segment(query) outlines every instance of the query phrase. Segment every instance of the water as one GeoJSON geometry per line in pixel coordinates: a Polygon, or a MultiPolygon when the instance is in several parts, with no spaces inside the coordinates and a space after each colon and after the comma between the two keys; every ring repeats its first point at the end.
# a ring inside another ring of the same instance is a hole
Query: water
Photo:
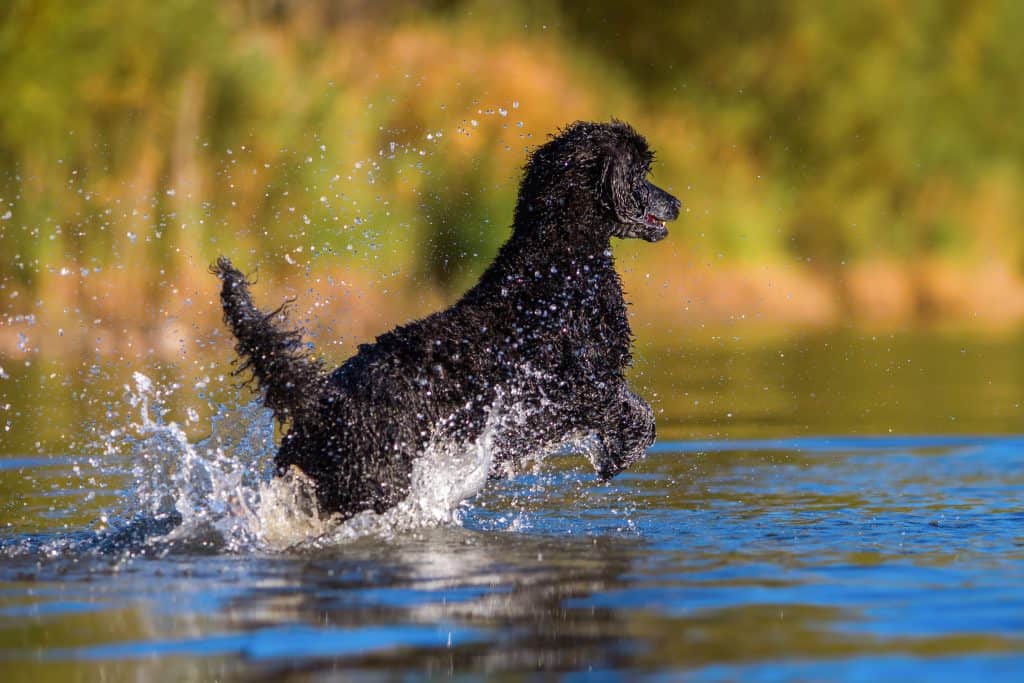
{"type": "Polygon", "coordinates": [[[607,485],[598,485],[585,457],[568,454],[547,461],[541,471],[491,486],[446,517],[417,512],[333,527],[310,514],[299,487],[274,488],[265,482],[273,430],[263,411],[207,375],[211,364],[154,371],[104,366],[102,372],[58,373],[60,363],[8,367],[5,455],[0,461],[0,655],[5,680],[366,678],[461,674],[531,676],[541,673],[706,680],[1019,680],[1024,674],[1024,422],[1024,340],[1020,335],[980,336],[945,333],[886,335],[843,332],[784,338],[715,337],[642,348],[634,382],[657,406],[661,438],[644,462],[607,485]]]}

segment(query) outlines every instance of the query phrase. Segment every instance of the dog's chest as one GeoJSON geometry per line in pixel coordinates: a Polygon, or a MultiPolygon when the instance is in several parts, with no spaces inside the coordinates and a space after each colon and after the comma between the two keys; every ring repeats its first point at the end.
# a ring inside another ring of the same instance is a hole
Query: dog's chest
{"type": "Polygon", "coordinates": [[[608,267],[582,270],[577,278],[568,279],[563,289],[558,292],[549,308],[552,313],[554,338],[561,348],[563,361],[568,357],[577,359],[582,363],[618,369],[629,362],[629,348],[631,337],[626,306],[619,278],[612,268],[608,267]]]}

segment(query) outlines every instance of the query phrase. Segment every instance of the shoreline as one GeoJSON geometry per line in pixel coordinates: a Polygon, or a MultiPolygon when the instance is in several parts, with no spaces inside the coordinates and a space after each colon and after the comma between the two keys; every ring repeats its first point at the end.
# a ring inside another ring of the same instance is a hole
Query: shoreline
{"type": "MultiPolygon", "coordinates": [[[[645,259],[642,268],[627,257],[619,261],[634,331],[639,339],[667,340],[709,329],[762,331],[767,334],[794,334],[846,326],[883,331],[944,327],[997,332],[1024,323],[1024,279],[998,264],[965,266],[936,261],[904,265],[882,259],[853,265],[834,275],[798,265],[716,263],[675,265],[672,254],[645,259]]],[[[171,359],[204,352],[209,346],[231,346],[221,323],[216,283],[204,269],[191,268],[155,289],[159,297],[129,294],[143,291],[126,271],[49,279],[45,294],[32,296],[4,292],[5,310],[0,311],[0,353],[8,362],[33,357],[99,356],[171,359]],[[33,300],[38,303],[27,310],[18,303],[33,300]]],[[[296,269],[289,278],[268,278],[254,285],[256,299],[268,310],[291,298],[292,317],[322,349],[346,352],[401,323],[443,308],[459,297],[399,276],[384,279],[357,269],[296,269]]]]}

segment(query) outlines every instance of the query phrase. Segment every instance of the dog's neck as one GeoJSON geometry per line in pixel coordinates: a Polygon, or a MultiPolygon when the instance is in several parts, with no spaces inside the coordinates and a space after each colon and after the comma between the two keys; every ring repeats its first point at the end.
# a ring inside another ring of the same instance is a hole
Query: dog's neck
{"type": "Polygon", "coordinates": [[[581,277],[600,281],[617,280],[611,248],[611,226],[607,218],[569,204],[547,202],[527,205],[521,197],[516,210],[512,234],[474,288],[464,297],[467,304],[503,299],[514,291],[519,291],[519,296],[544,298],[565,287],[584,294],[597,288],[591,287],[580,288],[574,284],[581,277]]]}
{"type": "Polygon", "coordinates": [[[495,261],[496,265],[500,264],[507,273],[521,273],[525,275],[531,275],[538,271],[547,271],[552,266],[561,267],[575,264],[582,265],[587,264],[607,266],[613,266],[614,262],[609,238],[597,239],[577,239],[578,230],[564,235],[525,234],[515,231],[501,249],[501,254],[495,261]]]}
{"type": "Polygon", "coordinates": [[[582,179],[569,179],[561,183],[553,183],[542,196],[536,197],[531,193],[521,191],[514,213],[512,242],[515,241],[520,248],[538,247],[541,254],[551,254],[555,252],[569,252],[586,257],[599,254],[609,249],[611,237],[614,231],[614,218],[608,211],[596,204],[592,192],[580,190],[586,185],[582,179]]]}
{"type": "MultiPolygon", "coordinates": [[[[544,316],[531,319],[533,324],[547,327],[570,329],[566,315],[577,321],[571,329],[597,337],[609,330],[616,330],[628,341],[630,333],[626,313],[626,306],[609,241],[588,241],[582,244],[543,241],[534,236],[514,233],[474,287],[468,291],[456,305],[457,310],[499,309],[509,322],[516,320],[516,312],[544,310],[544,316]],[[581,317],[600,321],[589,327],[579,325],[581,317]]],[[[615,351],[623,364],[628,362],[629,354],[628,345],[615,351]]],[[[476,320],[479,313],[471,313],[469,319],[476,320]]]]}
{"type": "Polygon", "coordinates": [[[587,298],[606,288],[598,283],[614,283],[613,290],[618,290],[618,279],[609,242],[578,244],[550,243],[516,233],[502,246],[499,254],[474,288],[465,295],[464,304],[473,305],[516,298],[545,300],[554,297],[561,299],[568,294],[570,299],[587,298]],[[580,279],[591,281],[589,286],[579,287],[580,279]]]}

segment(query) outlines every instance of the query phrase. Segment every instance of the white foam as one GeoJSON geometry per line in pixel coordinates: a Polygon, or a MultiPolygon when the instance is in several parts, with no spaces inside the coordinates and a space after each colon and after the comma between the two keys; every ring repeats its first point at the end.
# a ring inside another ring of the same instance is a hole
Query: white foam
{"type": "Polygon", "coordinates": [[[162,402],[170,392],[157,387],[150,378],[136,372],[133,387],[127,387],[127,401],[137,412],[138,420],[127,430],[133,482],[118,517],[152,516],[178,512],[183,523],[170,534],[176,539],[215,532],[229,551],[260,549],[279,550],[298,546],[335,544],[368,535],[386,536],[411,529],[459,523],[462,504],[485,487],[493,456],[492,437],[500,421],[495,410],[481,436],[471,443],[456,444],[440,438],[433,441],[414,462],[409,496],[398,505],[380,514],[368,510],[342,522],[337,516],[324,516],[317,509],[312,481],[295,468],[282,477],[273,477],[273,420],[271,412],[257,403],[222,407],[211,421],[211,436],[192,444],[179,424],[165,419],[162,402]]]}

